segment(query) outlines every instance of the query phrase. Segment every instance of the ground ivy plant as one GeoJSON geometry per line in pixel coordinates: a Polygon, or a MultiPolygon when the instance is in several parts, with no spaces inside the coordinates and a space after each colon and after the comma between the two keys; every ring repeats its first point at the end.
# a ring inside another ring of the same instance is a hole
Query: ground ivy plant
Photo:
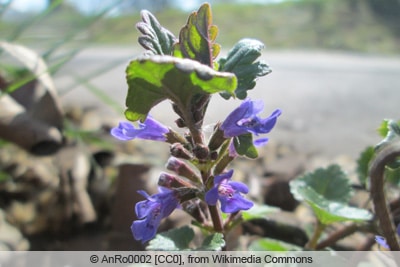
{"type": "Polygon", "coordinates": [[[128,89],[125,116],[130,122],[122,122],[111,130],[111,134],[120,140],[143,139],[169,143],[171,156],[166,165],[168,171],[160,174],[157,194],[149,195],[144,191],[138,191],[145,199],[136,204],[135,209],[138,220],[134,221],[131,227],[134,238],[143,242],[151,241],[147,249],[157,250],[161,249],[176,250],[188,249],[194,235],[192,229],[187,227],[160,234],[153,240],[162,219],[170,215],[175,209],[181,208],[194,218],[193,224],[201,227],[206,236],[200,249],[222,249],[225,245],[224,236],[236,225],[247,218],[262,216],[269,211],[258,207],[251,209],[255,204],[245,196],[249,190],[246,184],[232,180],[234,170],[228,167],[229,163],[239,156],[254,158],[258,156],[256,147],[265,145],[269,139],[263,135],[272,131],[282,110],[276,109],[270,116],[263,118],[258,115],[264,108],[263,101],[247,98],[247,91],[254,88],[257,78],[272,72],[267,64],[259,59],[264,46],[260,41],[252,39],[242,39],[231,49],[226,58],[218,58],[221,46],[215,42],[219,28],[212,24],[211,6],[206,3],[201,6],[197,12],[193,12],[177,37],[161,26],[155,17],[147,11],[141,11],[142,21],[136,25],[141,34],[138,41],[145,50],[143,55],[130,62],[126,70],[128,89]],[[207,140],[204,134],[203,120],[211,97],[216,95],[225,99],[238,98],[244,101],[229,114],[223,122],[217,122],[211,137],[207,140]],[[155,105],[167,99],[172,103],[172,110],[177,115],[176,126],[171,128],[162,124],[149,113],[155,105]],[[182,135],[172,129],[176,127],[184,128],[186,132],[182,135]],[[247,211],[245,216],[241,217],[241,211],[247,211]]]}
{"type": "MultiPolygon", "coordinates": [[[[254,88],[258,77],[264,76],[271,72],[269,66],[259,58],[264,45],[256,39],[241,39],[224,58],[218,58],[221,47],[216,41],[218,28],[213,24],[210,5],[206,3],[191,14],[177,37],[162,26],[149,11],[141,11],[142,21],[135,25],[142,35],[137,40],[145,50],[144,54],[130,62],[126,70],[128,89],[125,116],[127,120],[111,130],[112,135],[121,140],[143,139],[170,143],[170,157],[166,164],[167,171],[161,173],[158,182],[158,193],[151,195],[144,191],[138,191],[144,198],[135,205],[135,212],[138,219],[132,223],[131,229],[134,238],[148,244],[147,249],[156,250],[222,250],[226,246],[225,237],[232,228],[244,221],[265,216],[276,209],[255,204],[245,196],[250,191],[246,184],[234,180],[234,171],[229,164],[238,157],[258,158],[257,148],[269,142],[266,135],[273,129],[281,113],[280,109],[273,110],[267,118],[258,116],[264,109],[264,101],[247,98],[247,91],[254,88]],[[243,101],[221,122],[216,122],[211,137],[205,138],[203,122],[211,97],[221,97],[226,100],[239,99],[243,101]],[[162,219],[167,217],[178,207],[193,217],[193,225],[200,227],[205,236],[200,247],[189,247],[195,233],[189,226],[156,234],[162,219]],[[150,114],[153,107],[165,100],[172,102],[171,114],[177,116],[174,126],[165,126],[150,114]],[[176,127],[184,129],[184,135],[174,131],[176,127]]],[[[290,184],[293,195],[311,207],[316,217],[316,228],[305,248],[318,249],[318,241],[326,227],[336,222],[351,221],[355,223],[370,221],[373,215],[366,210],[349,206],[349,201],[352,191],[348,178],[337,165],[333,165],[325,169],[318,169],[295,180],[290,184]]],[[[249,249],[282,250],[295,250],[301,248],[261,238],[258,243],[253,243],[249,249]]]]}

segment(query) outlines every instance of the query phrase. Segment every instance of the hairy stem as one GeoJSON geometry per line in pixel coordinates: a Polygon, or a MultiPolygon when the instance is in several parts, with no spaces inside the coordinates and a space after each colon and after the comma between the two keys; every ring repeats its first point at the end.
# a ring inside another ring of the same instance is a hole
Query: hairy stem
{"type": "Polygon", "coordinates": [[[389,145],[378,152],[376,156],[372,162],[370,168],[370,176],[371,196],[373,201],[374,207],[375,212],[379,221],[382,232],[390,249],[395,251],[399,251],[400,249],[396,232],[392,220],[387,203],[384,190],[384,176],[385,166],[391,162],[397,157],[400,156],[400,141],[389,145]]]}
{"type": "MultiPolygon", "coordinates": [[[[208,205],[209,210],[212,221],[213,222],[214,230],[217,232],[223,233],[224,228],[223,227],[223,223],[222,219],[221,214],[217,206],[208,205]]],[[[203,183],[206,187],[206,185],[210,176],[210,172],[209,171],[207,172],[201,171],[203,183]]]]}
{"type": "Polygon", "coordinates": [[[209,205],[208,207],[209,207],[210,214],[213,222],[214,228],[215,231],[218,232],[223,233],[223,228],[222,219],[219,211],[217,207],[218,206],[213,206],[209,205]]]}

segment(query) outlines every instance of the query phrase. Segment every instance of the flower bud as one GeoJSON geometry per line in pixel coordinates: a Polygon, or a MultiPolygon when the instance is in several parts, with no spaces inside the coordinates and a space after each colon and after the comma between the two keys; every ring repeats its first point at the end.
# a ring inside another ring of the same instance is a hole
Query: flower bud
{"type": "Polygon", "coordinates": [[[179,119],[175,120],[175,122],[177,126],[177,127],[182,128],[186,127],[186,125],[183,119],[181,118],[177,118],[179,119]]]}
{"type": "Polygon", "coordinates": [[[177,174],[181,176],[185,177],[192,181],[196,183],[201,183],[200,177],[189,167],[190,166],[183,161],[182,161],[174,157],[170,157],[167,162],[166,168],[169,170],[173,171],[177,174]]]}
{"type": "Polygon", "coordinates": [[[220,123],[218,123],[215,127],[214,132],[210,139],[208,146],[211,151],[217,150],[223,143],[226,139],[224,136],[224,132],[220,129],[220,123]]]}
{"type": "Polygon", "coordinates": [[[204,223],[208,221],[209,217],[208,211],[208,207],[204,202],[199,200],[200,199],[193,199],[193,200],[182,203],[182,206],[184,210],[200,223],[204,223]]]}
{"type": "Polygon", "coordinates": [[[219,174],[223,172],[224,170],[228,165],[234,158],[229,155],[224,155],[221,159],[217,164],[214,169],[214,174],[219,174]]]}
{"type": "Polygon", "coordinates": [[[180,202],[190,201],[191,200],[198,197],[199,191],[197,188],[191,187],[183,187],[175,190],[177,198],[179,198],[180,202]]]}
{"type": "Polygon", "coordinates": [[[168,188],[173,188],[188,187],[192,187],[192,185],[187,181],[183,180],[183,179],[171,174],[164,172],[162,172],[159,177],[158,184],[160,186],[162,186],[168,188]]]}
{"type": "Polygon", "coordinates": [[[184,136],[188,143],[193,145],[194,141],[193,143],[193,139],[191,135],[189,134],[185,134],[184,136]]]}
{"type": "Polygon", "coordinates": [[[183,144],[187,144],[187,140],[178,133],[174,131],[171,129],[169,129],[169,131],[166,135],[165,133],[166,141],[167,142],[171,144],[179,143],[183,144]]]}
{"type": "Polygon", "coordinates": [[[216,160],[218,157],[218,152],[217,151],[214,151],[210,152],[210,159],[212,160],[216,160]]]}
{"type": "Polygon", "coordinates": [[[192,153],[185,148],[181,143],[176,143],[171,145],[170,150],[171,155],[177,158],[180,158],[188,160],[192,159],[193,157],[192,153]]]}
{"type": "Polygon", "coordinates": [[[194,155],[200,160],[205,159],[209,156],[209,151],[208,147],[207,147],[203,145],[197,144],[193,150],[194,155]]]}

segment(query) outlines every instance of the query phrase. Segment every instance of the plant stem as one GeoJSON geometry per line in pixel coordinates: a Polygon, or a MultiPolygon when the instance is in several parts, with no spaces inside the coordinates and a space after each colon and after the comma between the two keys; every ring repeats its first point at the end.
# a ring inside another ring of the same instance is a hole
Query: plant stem
{"type": "Polygon", "coordinates": [[[317,248],[317,243],[322,233],[326,227],[326,225],[321,223],[318,219],[317,221],[317,224],[315,229],[313,235],[309,241],[305,246],[305,248],[309,249],[314,250],[317,248]]]}
{"type": "Polygon", "coordinates": [[[218,206],[213,206],[209,205],[208,207],[209,207],[210,214],[213,222],[214,228],[215,231],[218,232],[223,233],[223,228],[222,219],[218,208],[216,207],[218,206]]]}
{"type": "MultiPolygon", "coordinates": [[[[217,207],[217,206],[208,205],[209,210],[212,221],[213,222],[214,230],[217,232],[223,233],[224,227],[223,229],[223,224],[221,215],[219,210],[217,207]]],[[[208,180],[210,176],[210,171],[204,172],[206,171],[202,171],[201,174],[204,186],[206,186],[208,180]]]]}
{"type": "Polygon", "coordinates": [[[353,223],[343,227],[335,232],[329,236],[327,238],[316,245],[316,249],[319,250],[323,249],[323,248],[331,246],[339,240],[345,238],[345,237],[350,235],[357,231],[360,228],[355,224],[353,223]]]}
{"type": "Polygon", "coordinates": [[[390,249],[395,251],[399,251],[400,249],[396,232],[392,220],[387,203],[384,190],[384,176],[385,166],[389,163],[393,161],[396,157],[400,156],[400,142],[395,143],[388,145],[378,152],[376,156],[372,162],[370,168],[370,180],[371,194],[374,205],[374,209],[381,226],[383,234],[390,249]]]}

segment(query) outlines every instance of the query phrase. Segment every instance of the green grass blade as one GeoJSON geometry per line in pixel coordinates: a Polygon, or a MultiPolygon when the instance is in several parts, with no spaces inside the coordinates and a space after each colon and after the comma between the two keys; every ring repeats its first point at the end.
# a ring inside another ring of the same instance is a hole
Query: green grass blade
{"type": "Polygon", "coordinates": [[[0,5],[0,19],[3,15],[8,9],[10,7],[13,0],[9,0],[8,2],[1,4],[0,5]]]}
{"type": "MultiPolygon", "coordinates": [[[[92,72],[85,75],[85,80],[88,81],[105,73],[116,67],[125,62],[127,62],[126,61],[125,57],[124,59],[118,59],[113,61],[102,67],[97,69],[92,72]]],[[[76,88],[80,85],[80,81],[76,80],[75,81],[72,85],[61,91],[60,92],[59,94],[62,95],[66,95],[64,94],[68,93],[76,88]]]]}
{"type": "Polygon", "coordinates": [[[107,94],[102,91],[96,86],[94,85],[86,78],[79,77],[78,75],[73,75],[73,76],[79,84],[83,85],[84,86],[94,95],[105,104],[115,110],[118,114],[123,114],[124,110],[121,106],[121,104],[114,100],[107,94]]]}
{"type": "Polygon", "coordinates": [[[59,6],[62,4],[63,0],[56,0],[42,12],[39,14],[25,21],[19,25],[7,39],[10,42],[14,41],[19,38],[24,31],[48,15],[59,6]]]}
{"type": "Polygon", "coordinates": [[[76,30],[71,31],[66,34],[65,37],[53,44],[50,49],[45,52],[42,56],[45,60],[49,59],[52,55],[55,52],[61,47],[65,46],[65,44],[66,44],[72,40],[79,34],[87,29],[93,25],[101,19],[117,5],[118,5],[124,0],[120,0],[116,2],[115,2],[111,5],[110,5],[105,8],[99,13],[94,16],[90,16],[90,17],[82,20],[83,22],[76,27],[76,30]]]}

